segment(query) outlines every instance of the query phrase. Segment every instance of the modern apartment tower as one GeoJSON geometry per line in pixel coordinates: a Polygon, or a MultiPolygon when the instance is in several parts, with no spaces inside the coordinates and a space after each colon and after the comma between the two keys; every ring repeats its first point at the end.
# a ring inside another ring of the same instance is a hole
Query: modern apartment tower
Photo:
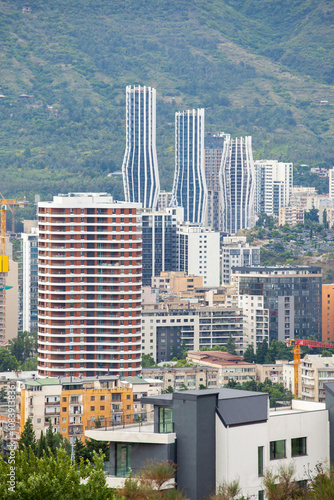
{"type": "Polygon", "coordinates": [[[177,259],[177,230],[179,226],[183,221],[183,207],[169,207],[165,209],[157,211],[144,211],[142,214],[142,245],[143,249],[142,266],[142,282],[143,286],[151,286],[151,277],[160,276],[160,273],[166,271],[175,271],[177,268],[176,257],[177,259]]]}
{"type": "Polygon", "coordinates": [[[208,194],[208,199],[205,223],[206,227],[210,227],[216,231],[220,231],[222,222],[222,203],[219,177],[222,157],[225,138],[229,138],[230,136],[221,132],[220,134],[208,134],[205,138],[204,143],[205,165],[205,172],[208,194]]]}
{"type": "Polygon", "coordinates": [[[141,369],[141,296],[142,274],[142,245],[141,230],[137,210],[139,205],[125,202],[115,202],[111,196],[104,193],[71,194],[55,196],[52,202],[43,202],[38,204],[39,256],[38,356],[39,374],[46,376],[67,376],[138,375],[141,369]]]}
{"type": "Polygon", "coordinates": [[[126,91],[126,148],[122,167],[125,201],[131,203],[135,202],[141,203],[143,208],[148,208],[155,209],[157,206],[160,188],[156,147],[156,89],[144,86],[127,86],[126,91]]]}
{"type": "Polygon", "coordinates": [[[270,216],[278,216],[280,208],[288,206],[290,199],[290,195],[293,185],[293,163],[285,163],[274,160],[261,160],[254,162],[256,184],[255,193],[255,210],[256,214],[265,213],[270,216]]]}
{"type": "Polygon", "coordinates": [[[238,230],[252,227],[253,223],[253,212],[255,183],[254,166],[251,143],[251,136],[232,139],[227,137],[224,143],[220,176],[222,200],[222,231],[230,235],[236,234],[238,230]]]}
{"type": "Polygon", "coordinates": [[[207,205],[207,190],[204,166],[204,109],[199,109],[195,110],[189,110],[176,113],[175,120],[175,171],[171,205],[175,207],[180,206],[184,207],[184,220],[197,224],[203,224],[207,205]]]}

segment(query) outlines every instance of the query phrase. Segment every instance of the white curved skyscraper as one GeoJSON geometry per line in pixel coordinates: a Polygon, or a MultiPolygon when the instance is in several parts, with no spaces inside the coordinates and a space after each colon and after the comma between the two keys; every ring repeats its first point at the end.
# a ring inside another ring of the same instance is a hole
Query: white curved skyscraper
{"type": "Polygon", "coordinates": [[[157,205],[160,188],[156,147],[156,89],[149,87],[133,86],[126,86],[126,148],[122,166],[124,193],[126,202],[138,202],[142,204],[143,208],[150,208],[155,209],[157,205]]]}
{"type": "Polygon", "coordinates": [[[228,234],[234,234],[240,229],[249,228],[253,226],[254,199],[255,187],[255,175],[251,144],[251,136],[232,139],[227,138],[224,143],[220,175],[222,203],[222,230],[228,234]]]}
{"type": "Polygon", "coordinates": [[[176,113],[175,118],[175,171],[171,205],[176,206],[182,206],[184,209],[184,220],[192,223],[203,224],[207,205],[207,189],[204,165],[204,109],[196,109],[176,113]]]}

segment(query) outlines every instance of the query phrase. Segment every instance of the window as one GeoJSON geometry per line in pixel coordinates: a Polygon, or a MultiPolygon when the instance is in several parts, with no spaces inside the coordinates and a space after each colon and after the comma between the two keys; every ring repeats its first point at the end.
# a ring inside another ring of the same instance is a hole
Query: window
{"type": "Polygon", "coordinates": [[[131,467],[131,445],[118,443],[116,445],[116,477],[126,477],[130,471],[131,467]]]}
{"type": "Polygon", "coordinates": [[[264,490],[260,490],[259,492],[258,490],[258,500],[264,500],[264,490]]]}
{"type": "Polygon", "coordinates": [[[263,446],[259,446],[258,449],[258,477],[262,477],[264,475],[263,472],[263,454],[264,448],[263,446]]]}
{"type": "Polygon", "coordinates": [[[62,412],[66,412],[66,407],[62,407],[62,412]]]}
{"type": "Polygon", "coordinates": [[[270,460],[286,458],[286,444],[285,440],[277,440],[279,441],[274,441],[270,442],[270,460]]]}
{"type": "Polygon", "coordinates": [[[90,400],[93,401],[95,401],[95,396],[91,396],[90,400]]]}
{"type": "Polygon", "coordinates": [[[297,438],[291,439],[291,453],[292,457],[307,455],[306,441],[306,437],[301,437],[303,438],[297,438]]]}
{"type": "Polygon", "coordinates": [[[159,433],[166,433],[173,432],[173,410],[170,408],[166,408],[160,407],[159,410],[159,433]]]}
{"type": "Polygon", "coordinates": [[[127,410],[130,410],[131,408],[130,404],[129,406],[128,404],[126,407],[127,410]]]}
{"type": "Polygon", "coordinates": [[[131,399],[131,395],[127,395],[127,398],[128,400],[131,399]]]}
{"type": "Polygon", "coordinates": [[[66,402],[67,400],[66,396],[65,398],[64,396],[62,399],[63,402],[66,402]]]}
{"type": "Polygon", "coordinates": [[[66,422],[66,417],[63,417],[62,420],[62,422],[66,422]]]}
{"type": "Polygon", "coordinates": [[[105,406],[100,406],[100,411],[104,411],[105,410],[105,406]]]}
{"type": "Polygon", "coordinates": [[[103,401],[105,400],[105,396],[103,395],[104,396],[100,396],[100,400],[103,401]]]}
{"type": "Polygon", "coordinates": [[[91,406],[90,409],[90,411],[95,411],[95,406],[91,406]]]}

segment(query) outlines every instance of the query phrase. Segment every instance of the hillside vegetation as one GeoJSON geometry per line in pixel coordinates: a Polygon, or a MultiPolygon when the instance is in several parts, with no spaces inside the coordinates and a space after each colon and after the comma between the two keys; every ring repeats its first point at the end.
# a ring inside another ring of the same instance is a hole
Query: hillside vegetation
{"type": "Polygon", "coordinates": [[[123,197],[122,180],[107,175],[121,168],[125,144],[125,87],[129,84],[149,85],[157,88],[157,149],[162,189],[171,189],[174,167],[174,115],[176,111],[199,106],[206,108],[206,132],[224,131],[236,135],[253,135],[253,149],[255,158],[275,158],[300,164],[331,167],[334,163],[334,47],[334,4],[320,0],[165,0],[126,0],[119,2],[108,0],[76,0],[33,0],[25,4],[20,0],[1,0],[0,5],[0,38],[1,42],[0,105],[0,157],[1,191],[4,196],[26,196],[32,201],[35,193],[47,200],[59,192],[95,190],[109,191],[119,198],[123,197]],[[23,5],[29,5],[32,12],[22,12],[23,5]]]}

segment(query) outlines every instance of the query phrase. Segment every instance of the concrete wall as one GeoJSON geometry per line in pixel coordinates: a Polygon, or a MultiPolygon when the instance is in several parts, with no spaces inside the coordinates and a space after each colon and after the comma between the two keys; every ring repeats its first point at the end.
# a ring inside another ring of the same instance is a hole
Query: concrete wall
{"type": "Polygon", "coordinates": [[[184,493],[188,497],[192,500],[201,500],[208,497],[215,489],[215,410],[217,402],[217,394],[203,394],[203,396],[198,396],[190,394],[175,393],[173,401],[174,423],[174,430],[177,436],[177,482],[178,486],[184,493]]]}

